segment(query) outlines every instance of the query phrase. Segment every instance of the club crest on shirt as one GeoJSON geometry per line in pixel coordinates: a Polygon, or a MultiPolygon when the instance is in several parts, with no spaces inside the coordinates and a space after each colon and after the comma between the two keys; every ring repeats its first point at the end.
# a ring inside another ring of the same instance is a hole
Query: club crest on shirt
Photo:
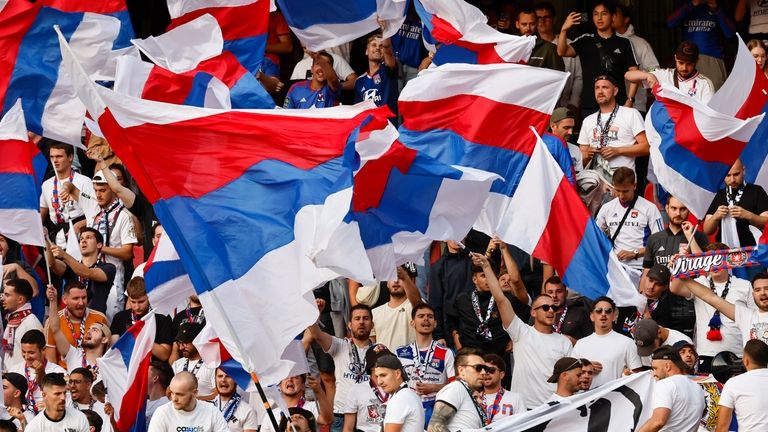
{"type": "Polygon", "coordinates": [[[639,216],[639,212],[637,210],[633,210],[632,212],[631,210],[630,217],[633,218],[637,218],[639,216]]]}

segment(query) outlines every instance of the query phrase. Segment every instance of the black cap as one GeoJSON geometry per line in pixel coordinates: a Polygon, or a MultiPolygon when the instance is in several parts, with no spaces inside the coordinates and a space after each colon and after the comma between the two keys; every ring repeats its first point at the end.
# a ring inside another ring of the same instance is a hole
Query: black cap
{"type": "Polygon", "coordinates": [[[184,343],[188,343],[192,342],[203,329],[203,324],[198,323],[194,322],[184,322],[179,326],[179,330],[175,338],[176,341],[184,343]]]}
{"type": "Polygon", "coordinates": [[[665,266],[660,264],[656,264],[647,272],[647,277],[663,285],[669,285],[671,278],[671,273],[669,269],[665,266]]]}
{"type": "Polygon", "coordinates": [[[373,367],[375,367],[379,358],[386,355],[394,355],[385,345],[381,344],[374,344],[366,350],[365,359],[365,369],[366,373],[370,374],[373,367]]]}
{"type": "Polygon", "coordinates": [[[26,378],[22,375],[17,373],[11,372],[7,372],[2,374],[2,378],[6,380],[18,390],[21,392],[22,398],[24,398],[28,390],[28,386],[26,378]]]}
{"type": "Polygon", "coordinates": [[[546,382],[551,383],[556,383],[563,372],[569,371],[573,369],[580,368],[583,366],[581,360],[573,357],[563,357],[556,362],[553,369],[553,373],[546,382]]]}
{"type": "Polygon", "coordinates": [[[596,82],[600,80],[607,80],[613,84],[615,86],[619,86],[618,80],[613,76],[610,74],[606,73],[602,73],[598,75],[597,75],[594,81],[596,82]]]}
{"type": "Polygon", "coordinates": [[[680,61],[695,63],[698,61],[699,55],[699,48],[694,42],[690,41],[683,41],[678,47],[675,53],[675,57],[680,61]]]}
{"type": "Polygon", "coordinates": [[[691,343],[684,340],[682,340],[677,342],[672,345],[674,349],[675,349],[679,352],[682,348],[687,347],[689,347],[693,349],[696,354],[695,346],[691,343]]]}

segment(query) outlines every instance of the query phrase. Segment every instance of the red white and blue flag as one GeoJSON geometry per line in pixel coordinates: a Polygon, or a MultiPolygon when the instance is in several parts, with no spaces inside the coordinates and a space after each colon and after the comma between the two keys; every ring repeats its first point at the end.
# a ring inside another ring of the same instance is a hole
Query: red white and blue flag
{"type": "Polygon", "coordinates": [[[536,41],[535,37],[518,36],[501,33],[487,24],[487,17],[477,8],[462,0],[413,0],[416,11],[422,20],[424,39],[429,50],[432,45],[440,44],[432,60],[432,64],[439,65],[449,63],[491,64],[496,63],[527,63],[536,41]]]}
{"type": "MultiPolygon", "coordinates": [[[[743,41],[739,37],[739,47],[732,71],[728,78],[723,85],[715,94],[708,105],[717,111],[740,119],[744,119],[768,112],[768,79],[763,71],[757,64],[743,41]]],[[[768,188],[768,121],[764,118],[741,153],[740,157],[745,169],[745,181],[768,188]]]]}
{"type": "Polygon", "coordinates": [[[311,290],[337,275],[329,270],[317,268],[310,258],[316,234],[322,236],[320,216],[327,225],[329,212],[337,212],[337,226],[348,211],[352,185],[350,171],[342,162],[349,135],[369,116],[386,116],[386,108],[377,108],[371,103],[317,110],[217,110],[156,102],[124,96],[90,82],[62,39],[62,52],[72,76],[76,78],[78,93],[117,155],[121,158],[148,199],[176,249],[211,322],[230,353],[242,353],[238,361],[249,370],[261,374],[278,365],[281,353],[293,338],[314,322],[318,313],[311,290]]]}
{"type": "Polygon", "coordinates": [[[762,119],[763,114],[744,120],[716,111],[673,87],[655,86],[654,91],[656,99],[646,118],[646,131],[651,149],[650,154],[654,172],[659,184],[671,194],[681,200],[695,217],[703,219],[710,204],[720,188],[727,172],[742,152],[762,119]]]}
{"type": "Polygon", "coordinates": [[[99,370],[107,391],[108,401],[113,405],[117,432],[140,432],[146,430],[146,410],[148,374],[156,332],[155,312],[151,312],[127,330],[104,356],[98,359],[99,370]]]}
{"type": "Polygon", "coordinates": [[[618,259],[609,240],[599,228],[559,166],[537,134],[529,132],[537,141],[516,192],[509,201],[505,213],[507,218],[506,223],[498,227],[496,234],[503,240],[516,246],[535,257],[553,266],[568,287],[592,299],[606,295],[610,297],[620,306],[635,306],[644,310],[645,301],[631,281],[618,259]]]}
{"type": "Polygon", "coordinates": [[[81,143],[81,133],[85,112],[83,104],[75,97],[69,78],[61,72],[61,59],[57,36],[52,28],[57,25],[90,75],[98,79],[104,79],[104,71],[112,67],[108,62],[114,59],[112,51],[129,47],[133,32],[124,0],[103,0],[92,2],[77,0],[44,0],[33,2],[26,0],[8,0],[0,2],[0,105],[3,113],[7,112],[18,99],[22,100],[28,130],[36,134],[77,145],[81,143]]]}
{"type": "Polygon", "coordinates": [[[188,298],[195,293],[192,283],[170,238],[166,235],[162,235],[149,257],[143,269],[143,276],[145,280],[146,291],[153,309],[162,314],[171,314],[180,306],[185,305],[188,298]]]}
{"type": "Polygon", "coordinates": [[[453,240],[463,238],[476,220],[488,196],[491,185],[500,176],[476,169],[448,165],[420,152],[404,146],[398,139],[397,130],[385,118],[373,118],[368,120],[352,138],[349,150],[356,153],[353,193],[351,207],[344,224],[340,226],[314,259],[318,265],[332,268],[340,274],[364,283],[380,280],[395,280],[397,266],[409,261],[422,262],[425,249],[435,240],[453,240]]]}
{"type": "Polygon", "coordinates": [[[39,210],[39,196],[47,161],[36,146],[28,138],[21,101],[17,101],[0,120],[0,191],[0,234],[23,244],[45,246],[39,210]]]}
{"type": "Polygon", "coordinates": [[[173,29],[207,14],[213,16],[219,24],[223,38],[223,49],[232,53],[246,69],[255,74],[261,67],[267,42],[270,4],[270,0],[168,0],[167,4],[171,19],[168,31],[173,29]]]}
{"type": "Polygon", "coordinates": [[[276,0],[288,24],[304,46],[313,51],[334,47],[353,40],[379,29],[380,23],[384,25],[383,32],[383,37],[387,38],[397,33],[404,20],[407,0],[362,0],[350,1],[328,0],[276,0]]]}

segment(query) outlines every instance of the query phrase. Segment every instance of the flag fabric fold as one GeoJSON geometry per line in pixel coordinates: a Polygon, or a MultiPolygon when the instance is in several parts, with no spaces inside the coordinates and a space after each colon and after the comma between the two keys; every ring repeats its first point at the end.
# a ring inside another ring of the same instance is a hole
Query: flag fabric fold
{"type": "Polygon", "coordinates": [[[36,146],[28,138],[21,101],[17,100],[11,108],[0,120],[0,187],[0,234],[23,244],[45,246],[39,210],[39,196],[47,161],[36,146]]]}
{"type": "Polygon", "coordinates": [[[172,314],[177,307],[185,305],[189,297],[195,293],[192,283],[169,237],[163,234],[150,255],[143,269],[146,291],[153,309],[162,314],[172,314]]]}
{"type": "Polygon", "coordinates": [[[643,310],[645,306],[645,299],[637,290],[619,261],[609,240],[599,228],[571,184],[538,135],[533,131],[537,143],[515,193],[510,199],[504,202],[504,207],[492,209],[505,215],[506,223],[500,225],[493,234],[552,266],[561,277],[566,286],[592,299],[602,296],[609,296],[620,306],[635,306],[643,310]]]}
{"type": "Polygon", "coordinates": [[[654,173],[660,185],[671,194],[681,200],[695,217],[703,219],[708,208],[730,168],[742,152],[763,118],[763,114],[744,120],[721,113],[672,87],[658,86],[653,88],[656,99],[646,118],[646,131],[650,147],[650,156],[654,173]]]}
{"type": "Polygon", "coordinates": [[[434,44],[439,44],[432,60],[433,65],[439,65],[446,63],[469,63],[473,64],[512,63],[524,63],[528,61],[536,41],[535,37],[518,36],[501,33],[487,24],[487,17],[477,8],[461,0],[413,0],[416,10],[422,21],[425,44],[429,50],[434,44]]]}
{"type": "Polygon", "coordinates": [[[371,115],[384,117],[386,110],[369,103],[318,110],[219,110],[167,104],[132,98],[91,83],[61,37],[62,52],[71,74],[76,77],[78,93],[114,150],[128,168],[151,204],[177,251],[206,312],[206,319],[214,326],[223,344],[247,370],[264,375],[280,364],[280,354],[292,339],[315,321],[318,312],[311,290],[337,275],[329,270],[317,268],[309,258],[315,237],[322,228],[330,231],[343,221],[352,195],[351,177],[342,160],[349,134],[371,115]],[[327,223],[329,209],[336,209],[335,222],[327,223]],[[317,131],[325,132],[321,140],[317,131]]]}
{"type": "Polygon", "coordinates": [[[218,23],[223,40],[223,49],[232,53],[244,67],[254,74],[260,70],[263,59],[267,40],[270,4],[270,0],[168,0],[167,4],[171,19],[168,31],[173,29],[196,19],[206,14],[213,16],[218,23]]]}
{"type": "Polygon", "coordinates": [[[114,409],[117,432],[137,432],[146,430],[146,421],[145,416],[147,395],[148,372],[156,331],[156,322],[154,312],[150,312],[126,331],[105,355],[97,360],[100,372],[107,390],[107,396],[114,409]]]}
{"type": "Polygon", "coordinates": [[[404,22],[407,0],[359,0],[352,2],[341,2],[334,0],[277,0],[278,5],[292,31],[309,50],[316,51],[334,47],[353,40],[377,30],[383,25],[383,37],[388,38],[396,34],[404,22]]]}
{"type": "Polygon", "coordinates": [[[88,73],[94,78],[102,79],[111,66],[109,62],[114,60],[113,51],[128,47],[133,32],[124,0],[108,0],[96,2],[85,2],[73,0],[51,0],[32,2],[21,0],[10,0],[0,11],[0,52],[3,59],[0,63],[0,104],[3,113],[7,112],[18,98],[22,100],[28,130],[39,135],[76,145],[81,145],[81,131],[85,113],[85,109],[74,93],[71,82],[62,69],[57,37],[53,27],[57,25],[88,73]]]}
{"type": "Polygon", "coordinates": [[[489,193],[491,185],[498,175],[470,168],[446,165],[425,154],[406,147],[398,139],[397,130],[384,118],[368,120],[351,139],[349,151],[356,153],[352,204],[344,222],[314,259],[318,265],[330,267],[338,273],[363,283],[396,279],[396,267],[408,261],[422,263],[425,249],[435,240],[454,240],[463,238],[477,218],[489,193]]]}

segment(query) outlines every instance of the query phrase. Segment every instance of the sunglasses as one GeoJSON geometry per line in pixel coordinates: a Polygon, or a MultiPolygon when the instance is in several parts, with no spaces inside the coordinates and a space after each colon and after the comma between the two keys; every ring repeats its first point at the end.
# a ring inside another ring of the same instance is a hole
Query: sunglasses
{"type": "Polygon", "coordinates": [[[609,315],[613,313],[614,309],[610,308],[604,308],[606,309],[600,308],[596,308],[595,310],[594,308],[594,313],[598,315],[605,313],[607,315],[609,315]]]}
{"type": "Polygon", "coordinates": [[[548,304],[544,304],[537,307],[533,308],[533,310],[541,309],[542,310],[545,312],[549,312],[550,310],[555,311],[556,311],[560,308],[557,306],[548,304]]]}
{"type": "Polygon", "coordinates": [[[471,367],[475,369],[475,371],[480,372],[486,372],[491,373],[495,372],[496,368],[494,367],[487,366],[483,364],[476,364],[472,365],[460,365],[462,366],[471,367]]]}

